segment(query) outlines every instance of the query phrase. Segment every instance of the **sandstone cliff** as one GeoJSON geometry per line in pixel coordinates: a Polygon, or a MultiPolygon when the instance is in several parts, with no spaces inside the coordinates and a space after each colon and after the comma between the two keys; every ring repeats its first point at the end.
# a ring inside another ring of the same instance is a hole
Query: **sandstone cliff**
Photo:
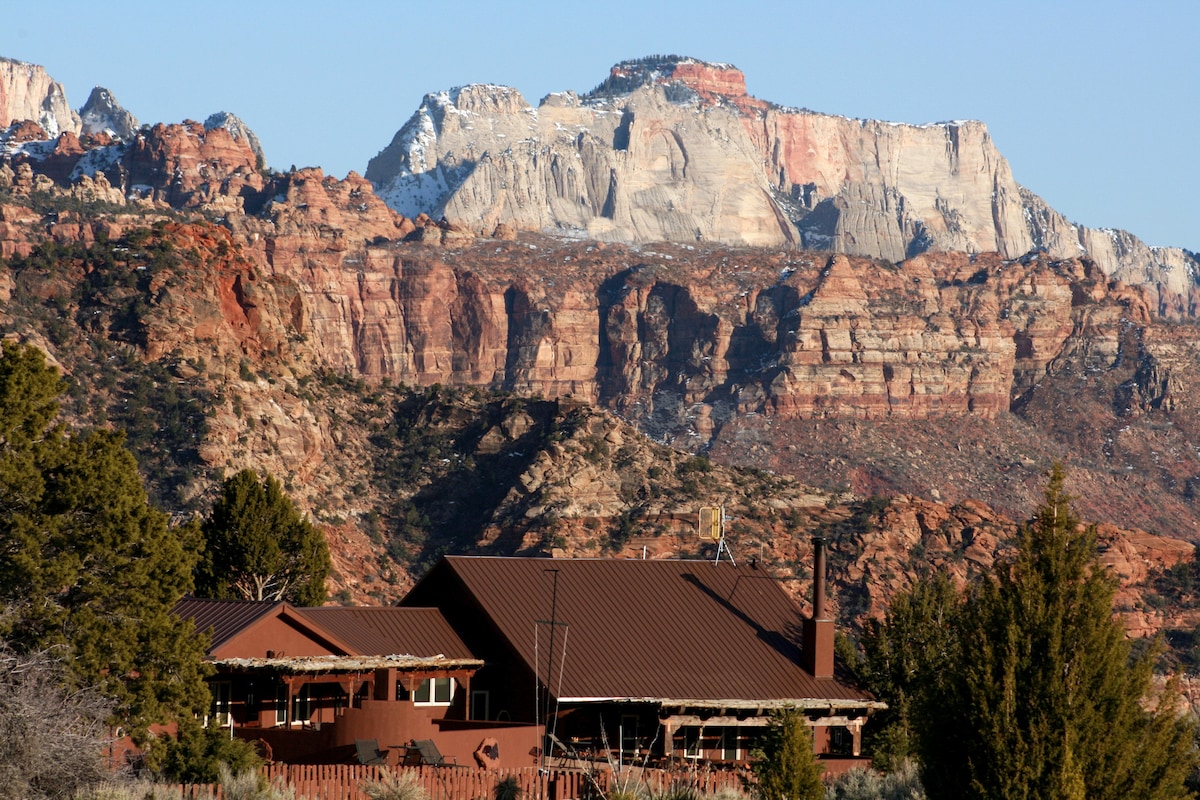
{"type": "Polygon", "coordinates": [[[1148,247],[1125,232],[1093,231],[1072,224],[1016,182],[983,123],[970,121],[915,125],[856,120],[775,106],[748,96],[742,74],[731,66],[673,58],[625,62],[614,67],[609,78],[589,95],[551,94],[535,108],[511,88],[477,85],[429,95],[388,146],[370,162],[366,175],[390,206],[411,218],[422,212],[459,221],[478,232],[490,233],[496,224],[621,242],[706,241],[772,246],[788,244],[897,261],[926,251],[995,252],[1012,259],[1038,248],[1056,259],[1088,256],[1108,275],[1152,288],[1159,314],[1174,317],[1194,315],[1196,257],[1184,250],[1148,247]]]}
{"type": "Polygon", "coordinates": [[[698,117],[691,108],[670,102],[661,91],[647,90],[632,94],[621,107],[594,107],[570,93],[550,96],[535,110],[515,90],[491,86],[471,86],[427,96],[417,114],[401,129],[391,146],[374,158],[365,173],[392,208],[411,218],[421,212],[465,222],[476,231],[489,233],[501,222],[528,230],[575,232],[593,239],[633,241],[716,241],[752,245],[769,245],[796,239],[795,231],[771,200],[771,188],[756,164],[757,154],[734,113],[719,111],[698,117]]]}
{"type": "Polygon", "coordinates": [[[63,87],[49,76],[43,67],[0,57],[0,128],[5,128],[14,122],[25,120],[34,121],[52,135],[67,131],[78,133],[82,127],[79,115],[71,109],[67,103],[63,87]]]}

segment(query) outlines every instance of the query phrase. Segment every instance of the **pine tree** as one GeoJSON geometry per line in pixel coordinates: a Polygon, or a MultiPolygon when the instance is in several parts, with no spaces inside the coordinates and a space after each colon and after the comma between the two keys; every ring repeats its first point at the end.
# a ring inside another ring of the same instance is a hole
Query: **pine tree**
{"type": "Polygon", "coordinates": [[[1083,529],[1070,509],[1062,469],[1055,467],[1035,519],[1019,531],[1016,556],[997,565],[994,575],[977,582],[968,594],[953,629],[957,649],[951,663],[920,693],[918,742],[923,780],[930,798],[996,798],[1087,798],[1093,800],[1187,798],[1183,783],[1192,766],[1193,725],[1178,714],[1169,693],[1151,712],[1142,707],[1151,686],[1153,652],[1132,658],[1130,644],[1111,612],[1116,582],[1097,561],[1096,529],[1083,529]]]}
{"type": "Polygon", "coordinates": [[[169,528],[166,515],[150,506],[133,456],[123,447],[123,435],[108,431],[72,433],[57,421],[57,398],[64,384],[37,349],[5,342],[0,347],[0,633],[20,654],[60,647],[75,685],[96,687],[116,701],[115,723],[140,736],[153,724],[204,711],[210,701],[204,678],[203,645],[190,625],[170,615],[171,608],[190,588],[197,546],[182,529],[169,528]]]}
{"type": "Polygon", "coordinates": [[[262,482],[253,470],[245,469],[223,482],[221,495],[202,527],[205,549],[205,557],[197,574],[197,593],[207,597],[261,600],[284,600],[304,606],[320,605],[326,598],[325,582],[332,567],[326,539],[296,508],[277,480],[268,475],[262,482]]]}
{"type": "Polygon", "coordinates": [[[787,708],[773,713],[771,721],[764,733],[757,759],[752,767],[757,780],[757,795],[762,800],[821,800],[826,795],[821,777],[822,767],[813,752],[813,737],[800,712],[793,708],[787,708]]]}

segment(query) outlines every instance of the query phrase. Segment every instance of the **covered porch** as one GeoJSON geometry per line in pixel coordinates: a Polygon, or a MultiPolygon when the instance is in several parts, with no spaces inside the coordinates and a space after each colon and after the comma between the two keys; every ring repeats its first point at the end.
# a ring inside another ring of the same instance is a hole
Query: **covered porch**
{"type": "Polygon", "coordinates": [[[290,763],[351,763],[358,759],[357,741],[374,742],[385,763],[399,764],[415,741],[432,740],[448,762],[476,766],[475,753],[486,740],[490,753],[499,752],[502,765],[516,767],[533,764],[531,750],[539,742],[541,726],[470,719],[471,680],[483,663],[477,659],[421,658],[406,656],[281,656],[266,658],[229,658],[214,661],[219,673],[210,681],[214,702],[208,724],[231,728],[231,736],[255,742],[264,756],[272,761],[290,763]]]}

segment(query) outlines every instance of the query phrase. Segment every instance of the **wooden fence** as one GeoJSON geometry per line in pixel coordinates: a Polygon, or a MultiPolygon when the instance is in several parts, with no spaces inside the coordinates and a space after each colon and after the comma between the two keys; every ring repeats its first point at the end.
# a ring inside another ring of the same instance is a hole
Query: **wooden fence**
{"type": "MultiPolygon", "coordinates": [[[[703,794],[713,794],[727,789],[743,790],[743,778],[739,773],[704,769],[676,771],[650,769],[630,770],[615,778],[606,767],[596,771],[573,769],[553,769],[540,772],[535,768],[486,770],[469,767],[406,767],[395,770],[385,767],[353,765],[298,765],[274,764],[263,768],[263,774],[273,783],[291,789],[298,800],[369,800],[361,788],[365,783],[381,780],[385,771],[415,773],[432,800],[491,800],[497,782],[508,777],[516,778],[523,800],[586,800],[607,796],[611,788],[643,785],[656,795],[674,786],[688,786],[703,794]]],[[[180,800],[222,800],[220,787],[201,785],[170,786],[168,797],[180,800]]]]}

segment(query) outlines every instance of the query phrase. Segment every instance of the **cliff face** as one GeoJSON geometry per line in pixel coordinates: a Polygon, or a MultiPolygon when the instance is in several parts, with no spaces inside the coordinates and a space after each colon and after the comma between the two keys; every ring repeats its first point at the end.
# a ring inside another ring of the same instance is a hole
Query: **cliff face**
{"type": "Polygon", "coordinates": [[[594,239],[624,241],[715,241],[751,245],[770,245],[797,239],[793,226],[777,212],[766,178],[756,166],[757,153],[735,114],[721,109],[699,117],[690,108],[670,102],[661,91],[646,89],[631,94],[620,108],[588,105],[571,93],[550,96],[535,110],[512,88],[472,86],[427,96],[418,112],[400,131],[390,146],[372,160],[365,174],[392,208],[411,218],[422,212],[463,222],[476,231],[488,234],[501,222],[522,229],[580,233],[594,239]]]}
{"type": "Polygon", "coordinates": [[[35,122],[52,135],[68,131],[78,134],[81,129],[81,117],[68,106],[62,85],[52,79],[42,67],[0,57],[0,128],[5,128],[14,122],[27,120],[35,122]]]}
{"type": "Polygon", "coordinates": [[[1175,317],[1195,314],[1195,256],[1180,250],[1150,248],[1125,232],[1093,231],[1072,224],[1019,184],[980,121],[911,125],[857,120],[774,106],[746,95],[744,76],[731,66],[672,59],[625,62],[614,67],[608,79],[589,95],[552,94],[534,108],[510,88],[478,85],[430,95],[392,141],[368,166],[366,176],[391,207],[410,217],[422,212],[460,222],[477,232],[490,233],[498,222],[532,231],[582,233],[591,238],[621,242],[706,241],[769,246],[799,244],[806,248],[899,261],[922,252],[995,252],[1012,259],[1038,248],[1057,260],[1087,255],[1109,276],[1151,287],[1159,314],[1175,317]]]}

